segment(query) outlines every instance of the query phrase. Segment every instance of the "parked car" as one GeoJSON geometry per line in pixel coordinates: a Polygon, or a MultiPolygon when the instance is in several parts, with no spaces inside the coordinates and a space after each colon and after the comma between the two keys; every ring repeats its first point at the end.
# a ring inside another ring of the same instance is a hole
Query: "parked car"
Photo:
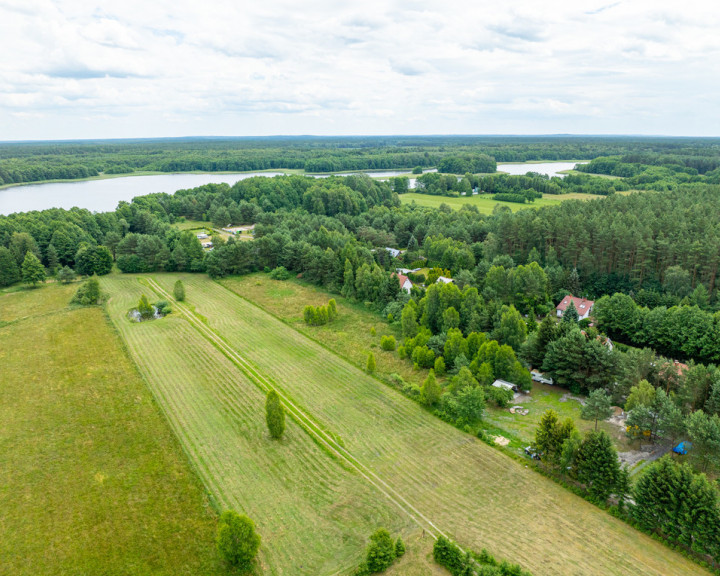
{"type": "Polygon", "coordinates": [[[525,454],[536,460],[540,460],[540,455],[536,450],[536,449],[531,446],[526,446],[524,449],[525,454]]]}
{"type": "Polygon", "coordinates": [[[547,378],[541,373],[535,370],[531,371],[531,376],[532,380],[538,382],[549,385],[555,384],[552,378],[547,378]]]}

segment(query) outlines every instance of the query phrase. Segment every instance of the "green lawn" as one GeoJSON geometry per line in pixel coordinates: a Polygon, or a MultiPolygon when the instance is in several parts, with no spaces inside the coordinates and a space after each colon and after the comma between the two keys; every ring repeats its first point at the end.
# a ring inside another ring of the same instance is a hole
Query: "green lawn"
{"type": "Polygon", "coordinates": [[[437,196],[414,193],[400,194],[400,202],[408,204],[415,202],[419,206],[438,208],[441,204],[445,204],[457,210],[466,204],[477,207],[481,214],[491,214],[496,205],[506,206],[514,212],[523,209],[557,205],[566,200],[588,200],[601,198],[605,196],[575,193],[560,195],[545,195],[531,203],[523,204],[497,201],[492,199],[492,195],[483,195],[456,197],[437,196]]]}
{"type": "MultiPolygon", "coordinates": [[[[245,299],[251,295],[238,284],[230,290],[201,276],[184,275],[189,307],[194,307],[198,319],[240,357],[311,418],[316,426],[330,432],[347,451],[430,522],[465,546],[477,549],[486,547],[494,554],[520,563],[538,576],[554,574],[594,575],[598,574],[671,575],[706,574],[701,568],[512,459],[430,415],[424,409],[245,299]]],[[[244,496],[249,503],[279,489],[264,468],[242,484],[244,496]]],[[[349,482],[336,490],[336,497],[348,503],[347,516],[355,519],[366,509],[368,495],[356,494],[357,484],[349,482]]],[[[269,536],[265,556],[282,555],[294,531],[311,529],[300,520],[285,527],[286,543],[269,536]]],[[[232,379],[234,394],[247,394],[240,369],[224,377],[215,367],[207,379],[217,387],[229,386],[225,380],[232,379]]],[[[395,508],[379,508],[382,496],[378,494],[378,512],[390,512],[383,520],[391,531],[409,530],[407,514],[395,508]]],[[[177,370],[155,350],[147,356],[159,357],[148,372],[151,379],[167,379],[179,389],[183,386],[165,375],[177,370]]],[[[300,437],[294,433],[291,437],[297,465],[321,466],[307,448],[300,449],[300,437]]],[[[265,530],[272,530],[279,519],[258,507],[255,517],[265,530]]],[[[302,496],[315,499],[321,487],[311,479],[298,483],[302,496]]],[[[153,275],[164,291],[171,290],[178,275],[153,275]]],[[[181,419],[200,399],[172,409],[181,419]]],[[[216,357],[209,365],[199,359],[193,363],[201,373],[219,364],[216,357]]],[[[139,358],[145,346],[128,337],[128,342],[139,358]]],[[[209,469],[207,478],[216,478],[218,489],[229,482],[209,469]]],[[[343,566],[328,550],[328,570],[343,566]]],[[[247,442],[259,442],[260,431],[248,430],[247,442]]],[[[179,348],[188,356],[194,356],[189,340],[179,348]]],[[[314,518],[313,531],[329,518],[314,518]]],[[[286,295],[280,287],[276,297],[285,303],[286,295]]],[[[276,467],[274,459],[264,459],[265,466],[276,467]]],[[[132,326],[131,330],[140,334],[147,328],[132,326]]],[[[355,480],[363,480],[356,474],[343,472],[355,480]]],[[[127,293],[129,286],[122,286],[118,292],[127,293]]],[[[279,449],[276,457],[289,456],[279,449]]]]}
{"type": "Polygon", "coordinates": [[[30,290],[0,294],[0,320],[14,321],[0,328],[0,545],[0,573],[10,575],[210,575],[227,573],[214,548],[216,515],[173,434],[101,307],[68,309],[67,304],[77,285],[64,286],[53,284],[30,290]]]}

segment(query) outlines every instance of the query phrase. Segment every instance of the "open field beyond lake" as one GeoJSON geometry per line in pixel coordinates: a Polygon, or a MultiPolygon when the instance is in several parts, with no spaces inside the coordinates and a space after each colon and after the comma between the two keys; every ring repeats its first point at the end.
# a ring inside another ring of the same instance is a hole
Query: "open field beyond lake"
{"type": "Polygon", "coordinates": [[[508,207],[513,212],[523,209],[557,205],[566,200],[588,200],[604,198],[604,196],[589,194],[574,193],[559,195],[546,195],[530,203],[523,204],[511,202],[503,202],[492,199],[492,195],[484,195],[452,197],[413,193],[406,193],[399,196],[402,203],[407,204],[415,203],[420,206],[437,208],[442,204],[446,204],[452,208],[458,209],[465,205],[475,206],[483,214],[491,214],[496,205],[508,207]]]}
{"type": "MultiPolygon", "coordinates": [[[[230,290],[201,276],[184,275],[188,307],[178,306],[175,316],[143,324],[130,324],[123,315],[142,293],[151,291],[131,276],[104,278],[103,284],[113,295],[108,309],[209,489],[222,505],[232,504],[254,517],[263,535],[262,565],[267,573],[327,573],[350,568],[369,532],[380,524],[405,534],[413,532],[413,520],[429,532],[443,532],[468,548],[487,548],[494,554],[518,563],[538,576],[554,574],[705,575],[704,570],[519,463],[435,418],[417,405],[246,300],[230,290]],[[333,437],[324,451],[291,421],[284,441],[274,444],[267,441],[262,412],[261,382],[275,386],[314,437],[333,437]],[[348,459],[330,456],[346,452],[348,459]],[[324,533],[324,545],[316,544],[324,533]]],[[[165,297],[179,275],[159,274],[141,279],[165,297]]]]}
{"type": "Polygon", "coordinates": [[[177,441],[101,307],[69,309],[68,302],[79,284],[52,285],[0,294],[0,575],[93,575],[218,575],[226,572],[214,548],[216,516],[177,441]]]}

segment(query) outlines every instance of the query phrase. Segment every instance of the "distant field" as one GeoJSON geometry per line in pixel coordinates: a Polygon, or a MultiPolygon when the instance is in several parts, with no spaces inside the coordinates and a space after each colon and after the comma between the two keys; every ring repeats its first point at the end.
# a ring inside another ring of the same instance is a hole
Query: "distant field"
{"type": "Polygon", "coordinates": [[[407,204],[414,202],[418,205],[428,207],[438,207],[442,204],[446,204],[455,209],[459,209],[465,204],[476,206],[481,214],[491,214],[496,205],[506,206],[513,212],[523,209],[557,205],[564,201],[577,199],[583,200],[597,199],[605,196],[575,193],[559,195],[545,195],[531,203],[523,204],[511,202],[502,202],[493,200],[491,195],[483,195],[455,197],[450,197],[413,193],[400,194],[401,202],[407,204]]]}
{"type": "Polygon", "coordinates": [[[216,516],[164,418],[122,346],[121,341],[100,308],[67,309],[68,300],[77,286],[52,285],[0,295],[0,320],[14,321],[0,329],[0,574],[17,576],[104,575],[218,575],[226,573],[214,549],[216,516]]]}
{"type": "MultiPolygon", "coordinates": [[[[285,437],[280,443],[269,439],[264,418],[264,395],[245,375],[177,313],[163,319],[139,324],[130,323],[125,315],[144,292],[152,300],[158,298],[135,277],[124,275],[102,278],[103,288],[112,294],[108,310],[187,453],[208,489],[213,494],[221,508],[232,508],[246,513],[255,520],[262,538],[261,563],[265,574],[295,574],[322,575],[357,566],[369,535],[379,526],[409,534],[412,527],[407,518],[399,517],[389,503],[356,475],[349,473],[330,457],[293,421],[288,419],[285,437]]],[[[194,304],[219,293],[237,301],[229,292],[204,277],[185,278],[189,302],[194,304]]],[[[176,276],[165,275],[159,278],[172,287],[176,276]]]]}
{"type": "MultiPolygon", "coordinates": [[[[465,546],[490,549],[494,554],[519,562],[538,576],[554,574],[593,575],[686,575],[707,573],[699,567],[515,461],[426,413],[422,408],[227,289],[200,276],[185,275],[188,302],[207,326],[224,339],[225,343],[314,419],[323,428],[331,432],[358,461],[377,475],[441,529],[465,546]]],[[[154,275],[165,291],[171,289],[177,275],[154,275]]],[[[168,365],[157,361],[158,374],[168,370],[168,365]]],[[[248,499],[255,496],[250,483],[245,483],[248,499]]],[[[349,501],[359,502],[363,499],[348,494],[349,501]]],[[[267,526],[265,516],[257,514],[258,521],[267,526]]],[[[312,491],[314,482],[301,483],[312,491]]],[[[240,295],[248,296],[240,287],[235,287],[240,295]]]]}

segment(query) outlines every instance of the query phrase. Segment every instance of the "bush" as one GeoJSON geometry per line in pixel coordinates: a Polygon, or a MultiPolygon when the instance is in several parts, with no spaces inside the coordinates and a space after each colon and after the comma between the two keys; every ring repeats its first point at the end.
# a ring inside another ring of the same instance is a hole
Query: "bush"
{"type": "Polygon", "coordinates": [[[142,318],[149,318],[153,316],[154,312],[153,308],[150,304],[146,296],[143,294],[140,299],[138,305],[137,309],[140,314],[142,318]]]}
{"type": "Polygon", "coordinates": [[[381,348],[386,351],[394,351],[396,348],[396,340],[394,336],[390,335],[388,336],[382,336],[381,341],[381,348]]]}
{"type": "Polygon", "coordinates": [[[174,298],[179,301],[185,301],[185,291],[184,286],[181,280],[177,280],[174,285],[173,292],[174,298]]]}
{"type": "Polygon", "coordinates": [[[398,537],[398,538],[395,544],[395,555],[397,558],[402,557],[405,553],[406,549],[403,541],[401,537],[398,537]]]}
{"type": "Polygon", "coordinates": [[[101,303],[102,299],[102,294],[100,290],[99,282],[97,276],[93,276],[85,281],[78,289],[71,302],[82,305],[96,305],[101,303]]]}
{"type": "Polygon", "coordinates": [[[157,310],[162,316],[166,316],[172,312],[172,309],[169,302],[164,300],[162,300],[155,303],[154,305],[157,310]]]}
{"type": "Polygon", "coordinates": [[[386,570],[393,562],[395,558],[395,545],[389,533],[386,529],[380,528],[374,532],[370,538],[371,542],[367,550],[366,559],[366,565],[369,573],[377,573],[386,570]]]}
{"type": "Polygon", "coordinates": [[[261,539],[255,530],[255,526],[251,519],[234,511],[226,511],[221,514],[218,529],[216,543],[219,553],[227,563],[243,572],[248,572],[252,569],[252,565],[260,545],[261,539]]]}
{"type": "Polygon", "coordinates": [[[66,265],[57,272],[56,276],[58,281],[59,281],[63,284],[67,284],[74,281],[77,276],[74,270],[70,268],[70,267],[66,265]]]}
{"type": "Polygon", "coordinates": [[[276,280],[284,281],[290,279],[290,274],[286,268],[281,265],[270,272],[270,278],[276,280]]]}

